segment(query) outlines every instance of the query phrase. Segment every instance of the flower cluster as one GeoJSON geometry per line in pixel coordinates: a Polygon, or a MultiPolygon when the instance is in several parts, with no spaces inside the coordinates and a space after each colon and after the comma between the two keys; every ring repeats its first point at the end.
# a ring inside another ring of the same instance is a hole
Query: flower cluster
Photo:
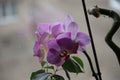
{"type": "Polygon", "coordinates": [[[90,37],[84,33],[83,32],[79,32],[79,28],[77,23],[75,22],[74,22],[73,18],[69,15],[68,15],[63,22],[58,21],[53,23],[43,23],[39,25],[38,24],[37,31],[35,33],[37,37],[36,41],[35,42],[33,50],[34,50],[34,56],[37,56],[38,57],[40,62],[44,59],[45,53],[46,55],[46,56],[48,63],[58,66],[60,66],[68,59],[71,54],[75,54],[79,51],[84,51],[86,46],[90,41],[90,37]]]}

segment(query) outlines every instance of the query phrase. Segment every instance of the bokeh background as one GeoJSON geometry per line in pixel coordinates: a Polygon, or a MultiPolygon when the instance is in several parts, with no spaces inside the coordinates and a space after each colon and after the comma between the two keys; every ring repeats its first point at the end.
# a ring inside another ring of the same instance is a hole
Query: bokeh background
{"type": "MultiPolygon", "coordinates": [[[[86,23],[84,16],[84,14],[81,0],[0,0],[0,80],[30,80],[30,77],[31,73],[40,69],[40,65],[37,58],[33,56],[33,47],[35,39],[35,35],[34,33],[36,29],[36,27],[39,23],[48,22],[53,22],[57,20],[62,20],[64,19],[66,15],[71,14],[74,18],[74,20],[78,23],[80,27],[80,31],[84,32],[88,34],[86,23]]],[[[108,17],[104,16],[101,16],[101,17],[97,19],[89,14],[90,23],[94,39],[95,45],[97,52],[99,62],[103,80],[120,80],[120,67],[117,61],[116,57],[114,53],[107,45],[104,40],[105,36],[111,27],[113,22],[113,20],[108,17]]],[[[103,8],[110,9],[111,9],[119,13],[120,13],[120,0],[84,0],[86,1],[87,9],[91,8],[96,5],[103,8]]],[[[89,65],[86,58],[85,57],[81,52],[78,56],[79,56],[83,59],[85,66],[85,73],[82,73],[78,75],[74,74],[70,74],[72,78],[71,80],[93,80],[95,79],[91,76],[92,74],[89,65]]],[[[113,40],[120,48],[120,28],[115,35],[113,39],[113,40]]],[[[88,52],[92,58],[94,64],[94,60],[91,48],[91,47],[90,43],[87,47],[88,52]]],[[[60,71],[59,74],[64,75],[64,72],[60,71]]]]}

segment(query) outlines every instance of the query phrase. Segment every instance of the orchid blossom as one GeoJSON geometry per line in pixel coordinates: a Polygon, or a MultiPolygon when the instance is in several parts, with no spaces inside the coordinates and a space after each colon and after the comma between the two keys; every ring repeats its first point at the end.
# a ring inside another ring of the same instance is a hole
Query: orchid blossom
{"type": "Polygon", "coordinates": [[[47,48],[46,47],[46,43],[50,35],[50,31],[51,33],[50,28],[51,28],[50,24],[46,23],[42,23],[44,24],[40,24],[37,28],[37,31],[35,32],[37,37],[37,40],[36,40],[33,48],[34,52],[34,56],[40,57],[39,58],[40,63],[42,60],[43,60],[45,51],[47,48]]]}
{"type": "Polygon", "coordinates": [[[84,33],[80,32],[79,33],[79,29],[77,23],[73,21],[73,18],[69,15],[68,15],[63,22],[56,22],[51,24],[45,23],[47,24],[40,24],[37,29],[36,34],[37,35],[37,39],[34,46],[34,56],[35,56],[39,57],[40,61],[42,61],[44,57],[44,53],[47,53],[47,60],[48,62],[57,66],[59,66],[63,64],[66,59],[71,55],[69,54],[73,54],[77,53],[78,50],[83,51],[84,51],[85,46],[90,42],[90,37],[84,33]]]}
{"type": "Polygon", "coordinates": [[[54,38],[48,41],[48,46],[49,50],[47,56],[47,60],[48,62],[57,66],[59,66],[63,64],[68,57],[69,59],[70,54],[77,53],[78,45],[78,43],[73,42],[70,38],[69,32],[66,32],[65,35],[66,36],[64,36],[60,39],[54,38]]]}
{"type": "Polygon", "coordinates": [[[57,38],[58,39],[59,38],[63,38],[61,37],[65,36],[66,32],[69,32],[69,35],[71,35],[71,40],[72,38],[73,42],[75,42],[79,44],[79,46],[78,50],[83,51],[84,51],[85,46],[90,42],[90,37],[84,33],[83,32],[79,32],[79,28],[77,23],[75,22],[74,22],[73,18],[69,15],[68,15],[63,22],[59,22],[56,24],[60,26],[54,26],[52,29],[52,33],[53,35],[57,35],[56,39],[57,38]]]}
{"type": "Polygon", "coordinates": [[[54,33],[52,34],[57,36],[56,37],[55,39],[51,39],[48,43],[48,47],[49,51],[48,50],[47,58],[48,62],[57,66],[61,66],[70,55],[70,54],[74,54],[77,53],[77,50],[84,51],[85,46],[90,42],[90,37],[84,33],[80,32],[79,33],[78,25],[74,22],[70,16],[67,16],[67,17],[64,24],[59,23],[57,24],[61,26],[56,26],[52,28],[52,31],[55,31],[51,33],[54,33]]]}

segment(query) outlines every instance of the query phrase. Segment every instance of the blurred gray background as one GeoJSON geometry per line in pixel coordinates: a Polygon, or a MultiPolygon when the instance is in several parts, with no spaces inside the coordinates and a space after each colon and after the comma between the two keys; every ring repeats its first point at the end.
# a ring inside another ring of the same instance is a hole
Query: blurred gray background
{"type": "MultiPolygon", "coordinates": [[[[44,22],[53,22],[56,20],[62,20],[66,17],[65,16],[69,14],[73,16],[74,20],[79,24],[80,30],[80,31],[84,32],[88,34],[86,23],[84,16],[84,14],[81,0],[0,0],[0,80],[29,80],[30,78],[31,73],[40,69],[40,65],[37,58],[33,56],[33,47],[35,39],[35,37],[34,33],[36,29],[37,24],[44,22]]],[[[105,36],[111,27],[113,22],[113,20],[108,17],[104,16],[101,16],[101,17],[97,19],[93,16],[89,15],[90,22],[93,35],[97,52],[99,62],[103,80],[120,80],[120,68],[115,55],[113,51],[108,47],[104,40],[105,36]]],[[[120,0],[84,0],[86,1],[87,9],[91,8],[96,5],[103,8],[111,9],[119,13],[120,13],[120,0]]],[[[80,52],[78,56],[82,58],[84,62],[85,66],[85,70],[84,68],[85,73],[82,73],[78,75],[74,74],[70,74],[72,78],[71,80],[93,80],[95,79],[91,76],[92,74],[89,65],[84,55],[80,52]]],[[[120,48],[120,28],[115,35],[113,39],[113,40],[120,48]]],[[[86,47],[88,52],[92,58],[94,64],[94,60],[90,44],[86,47]]],[[[60,71],[59,74],[64,75],[64,71],[60,71]]]]}

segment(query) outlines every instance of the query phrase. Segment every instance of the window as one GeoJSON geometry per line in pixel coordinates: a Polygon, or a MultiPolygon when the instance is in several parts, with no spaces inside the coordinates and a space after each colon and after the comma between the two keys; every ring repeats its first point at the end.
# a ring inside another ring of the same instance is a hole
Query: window
{"type": "Polygon", "coordinates": [[[17,13],[16,8],[16,0],[0,0],[0,21],[4,21],[8,19],[12,18],[16,16],[16,11],[17,13]]]}
{"type": "Polygon", "coordinates": [[[110,0],[110,3],[111,7],[112,7],[117,10],[120,11],[120,0],[110,0]]]}

